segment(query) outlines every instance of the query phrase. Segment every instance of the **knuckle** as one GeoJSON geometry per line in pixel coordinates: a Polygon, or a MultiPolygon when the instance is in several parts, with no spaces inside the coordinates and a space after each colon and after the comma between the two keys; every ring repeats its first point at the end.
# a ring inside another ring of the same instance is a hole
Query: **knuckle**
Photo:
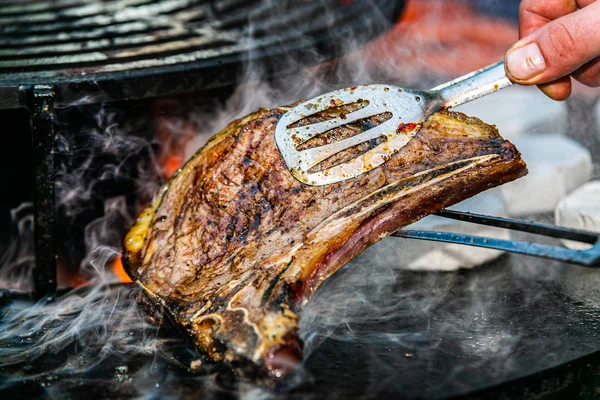
{"type": "MultiPolygon", "coordinates": [[[[521,0],[519,4],[519,11],[524,12],[528,12],[538,14],[540,13],[540,2],[537,0],[521,0]]],[[[543,1],[541,4],[543,5],[543,1]]]]}
{"type": "Polygon", "coordinates": [[[573,77],[578,81],[583,84],[590,87],[600,87],[600,56],[591,61],[578,70],[573,73],[573,77]]]}
{"type": "Polygon", "coordinates": [[[527,1],[521,1],[519,5],[519,11],[522,15],[523,14],[530,11],[529,8],[529,6],[527,1]]]}
{"type": "Polygon", "coordinates": [[[556,21],[549,25],[547,33],[549,41],[550,50],[553,56],[563,59],[566,58],[580,58],[580,46],[570,30],[565,24],[559,21],[556,21]]]}
{"type": "Polygon", "coordinates": [[[580,79],[578,79],[581,83],[587,86],[595,88],[600,87],[600,74],[596,74],[596,76],[590,77],[584,77],[580,79]]]}
{"type": "Polygon", "coordinates": [[[529,2],[525,1],[522,1],[519,5],[519,10],[518,12],[521,20],[526,20],[531,19],[538,15],[539,15],[529,2]]]}

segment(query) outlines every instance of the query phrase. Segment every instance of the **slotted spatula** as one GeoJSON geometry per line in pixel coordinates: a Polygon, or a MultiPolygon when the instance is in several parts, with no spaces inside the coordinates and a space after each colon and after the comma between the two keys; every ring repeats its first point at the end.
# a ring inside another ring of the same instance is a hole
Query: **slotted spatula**
{"type": "MultiPolygon", "coordinates": [[[[419,130],[423,121],[435,111],[460,105],[511,85],[505,74],[504,63],[500,62],[427,91],[419,91],[378,84],[353,87],[328,93],[302,103],[286,112],[280,119],[275,130],[275,140],[286,163],[293,176],[303,183],[316,186],[335,183],[356,177],[382,164],[405,145],[419,130]],[[332,129],[384,113],[393,114],[386,121],[359,134],[317,147],[297,149],[305,142],[332,129]],[[314,167],[338,153],[364,142],[383,136],[386,140],[353,159],[316,171],[314,167]],[[317,113],[350,104],[359,105],[358,109],[317,123],[301,124],[302,120],[317,113]]],[[[574,250],[559,246],[553,246],[543,243],[504,240],[454,233],[405,230],[399,230],[391,236],[460,244],[488,248],[540,257],[592,267],[600,267],[600,233],[589,232],[497,217],[445,210],[440,210],[437,215],[451,219],[531,233],[552,238],[566,239],[590,244],[591,248],[584,250],[574,250]]]]}
{"type": "Polygon", "coordinates": [[[283,158],[294,177],[303,183],[316,186],[335,183],[356,177],[381,165],[406,144],[419,130],[423,122],[433,113],[443,108],[451,108],[479,98],[511,85],[506,75],[502,61],[426,91],[421,91],[380,84],[365,85],[342,89],[319,96],[293,107],[280,118],[275,130],[275,139],[283,158]],[[347,124],[385,113],[390,113],[392,117],[380,124],[359,134],[335,142],[312,148],[298,150],[299,146],[318,135],[347,124]],[[313,168],[339,152],[385,135],[386,140],[359,156],[328,168],[317,170],[313,168]],[[317,113],[350,104],[366,104],[365,106],[334,118],[311,124],[297,125],[302,120],[317,113]]]}

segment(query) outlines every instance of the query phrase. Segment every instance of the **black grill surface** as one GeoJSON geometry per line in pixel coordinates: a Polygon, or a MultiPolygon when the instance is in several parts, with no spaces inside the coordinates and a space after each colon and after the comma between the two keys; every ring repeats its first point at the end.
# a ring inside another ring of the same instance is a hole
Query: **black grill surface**
{"type": "MultiPolygon", "coordinates": [[[[388,0],[315,0],[311,1],[209,0],[11,0],[0,3],[0,85],[6,108],[19,97],[12,92],[21,85],[56,84],[81,84],[71,89],[81,95],[90,89],[89,82],[101,85],[109,81],[119,81],[149,76],[162,79],[169,77],[182,84],[163,84],[159,81],[152,84],[161,87],[154,90],[139,84],[136,90],[111,91],[115,98],[147,97],[154,94],[163,95],[234,84],[242,64],[255,60],[269,59],[269,68],[276,72],[291,66],[306,65],[342,54],[350,41],[352,46],[363,44],[385,30],[399,15],[403,2],[388,0]],[[189,78],[175,74],[187,71],[189,78]]],[[[76,101],[75,96],[62,93],[64,103],[76,101]]]]}
{"type": "MultiPolygon", "coordinates": [[[[191,344],[165,324],[159,329],[135,330],[135,322],[143,317],[137,315],[131,286],[113,287],[103,308],[90,304],[88,314],[95,315],[90,327],[70,322],[84,312],[83,307],[66,308],[69,314],[52,317],[35,332],[26,332],[0,342],[0,389],[1,398],[83,398],[91,395],[97,398],[196,399],[200,398],[285,399],[415,399],[508,400],[598,399],[600,383],[600,276],[596,270],[510,254],[478,269],[446,273],[433,272],[389,271],[375,263],[377,244],[337,273],[321,287],[313,301],[317,310],[336,309],[341,304],[329,302],[332,292],[342,293],[338,286],[359,281],[345,297],[358,298],[373,307],[357,306],[366,313],[364,317],[323,333],[318,347],[308,356],[300,377],[279,390],[271,390],[252,383],[233,379],[226,372],[206,363],[193,374],[187,368],[194,357],[191,344]],[[7,355],[14,351],[30,352],[38,341],[54,337],[52,329],[62,332],[61,325],[78,325],[77,338],[63,339],[64,348],[50,345],[44,354],[24,364],[6,365],[7,355]],[[374,284],[373,275],[388,274],[387,283],[374,284]],[[376,318],[382,313],[377,308],[394,310],[391,318],[376,318]],[[150,340],[158,342],[151,350],[142,345],[150,340]]],[[[19,302],[0,293],[0,310],[5,313],[19,302]]],[[[336,312],[323,311],[313,326],[317,326],[336,312]]],[[[79,291],[58,301],[65,301],[86,292],[79,291]]],[[[0,333],[6,324],[0,317],[0,333]]]]}

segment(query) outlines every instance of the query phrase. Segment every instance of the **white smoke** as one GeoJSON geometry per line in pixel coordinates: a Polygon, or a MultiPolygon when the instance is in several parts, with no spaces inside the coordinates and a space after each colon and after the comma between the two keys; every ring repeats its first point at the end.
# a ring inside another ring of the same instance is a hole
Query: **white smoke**
{"type": "MultiPolygon", "coordinates": [[[[124,287],[114,288],[107,284],[105,275],[100,274],[91,280],[89,287],[74,289],[53,301],[41,300],[34,304],[26,300],[16,300],[2,310],[2,323],[0,331],[0,369],[3,377],[0,389],[4,389],[12,385],[43,380],[47,377],[79,376],[93,368],[111,355],[116,354],[125,357],[129,354],[152,354],[156,352],[159,341],[155,336],[157,330],[147,323],[136,302],[137,294],[124,287]],[[46,368],[31,368],[41,362],[46,368]],[[52,353],[56,358],[47,359],[52,353]]],[[[99,254],[96,262],[101,263],[104,257],[99,254]]]]}
{"type": "MultiPolygon", "coordinates": [[[[79,269],[88,281],[88,286],[70,291],[51,302],[16,301],[4,309],[0,323],[0,369],[18,370],[65,349],[70,356],[46,370],[4,375],[3,387],[51,376],[65,377],[85,374],[113,355],[142,354],[158,358],[165,341],[158,336],[156,328],[147,323],[136,302],[137,293],[111,285],[117,281],[109,269],[121,250],[122,231],[134,221],[123,196],[105,200],[103,216],[90,223],[85,229],[86,256],[79,269]]],[[[442,41],[429,35],[452,20],[442,3],[416,1],[417,6],[431,4],[425,20],[408,21],[381,40],[364,49],[314,68],[303,69],[293,76],[266,78],[261,67],[249,57],[243,81],[222,107],[208,111],[203,107],[192,107],[181,115],[162,116],[170,131],[177,132],[190,124],[195,127],[196,135],[185,150],[187,158],[203,145],[209,137],[233,120],[263,107],[290,104],[326,91],[357,84],[381,82],[424,88],[440,83],[446,78],[439,75],[445,71],[454,77],[465,63],[458,57],[439,58],[445,53],[452,53],[452,39],[462,52],[480,54],[482,63],[491,63],[503,53],[493,45],[462,41],[464,34],[442,41]]],[[[429,278],[417,285],[404,282],[397,254],[391,256],[381,245],[347,265],[318,291],[301,315],[301,334],[306,343],[307,357],[314,353],[325,339],[367,346],[404,349],[402,357],[412,358],[420,347],[430,349],[440,346],[441,336],[429,335],[432,311],[447,301],[460,278],[459,274],[426,274],[429,278]],[[421,328],[402,330],[402,320],[417,321],[421,328]]],[[[121,159],[144,150],[151,161],[138,167],[139,196],[148,198],[160,184],[160,167],[150,141],[130,134],[110,110],[102,107],[95,117],[98,128],[85,133],[96,151],[121,159]]],[[[474,316],[472,331],[484,332],[465,345],[465,353],[481,356],[487,352],[508,356],[519,338],[508,329],[487,333],[486,329],[492,322],[485,312],[487,304],[495,294],[474,286],[465,291],[472,296],[468,308],[448,317],[441,330],[445,332],[464,331],[462,313],[474,316]]],[[[12,212],[17,236],[0,260],[0,287],[24,291],[31,291],[31,273],[34,261],[31,205],[23,205],[12,212]]],[[[74,170],[60,169],[57,176],[58,205],[70,216],[81,212],[79,207],[94,197],[93,185],[123,174],[121,163],[105,165],[97,179],[90,181],[86,175],[94,159],[90,157],[74,170]]],[[[179,395],[184,389],[169,381],[173,372],[153,371],[152,364],[142,370],[149,378],[136,383],[136,375],[125,363],[114,368],[116,382],[132,381],[144,398],[156,398],[157,392],[165,397],[179,395]]],[[[245,382],[239,393],[245,398],[270,398],[273,393],[245,382]]],[[[390,370],[390,365],[380,361],[381,379],[390,379],[399,372],[390,370]]],[[[65,136],[61,136],[59,146],[67,153],[77,147],[65,136]]],[[[211,390],[220,386],[212,377],[201,376],[211,390]]],[[[516,274],[528,274],[528,261],[516,274]]],[[[510,29],[502,23],[502,33],[510,29]]],[[[352,38],[348,37],[348,48],[352,47],[352,38]]]]}
{"type": "Polygon", "coordinates": [[[0,288],[11,288],[19,291],[28,292],[32,290],[33,285],[32,278],[33,269],[35,261],[33,221],[33,205],[30,203],[24,203],[10,212],[12,224],[16,231],[11,233],[14,235],[14,239],[9,243],[5,251],[0,257],[0,288]]]}

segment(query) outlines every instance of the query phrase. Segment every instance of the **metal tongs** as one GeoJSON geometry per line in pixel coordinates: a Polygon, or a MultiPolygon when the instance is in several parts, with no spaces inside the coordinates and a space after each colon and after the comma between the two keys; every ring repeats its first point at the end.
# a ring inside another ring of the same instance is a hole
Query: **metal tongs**
{"type": "Polygon", "coordinates": [[[517,241],[482,237],[473,235],[445,232],[406,230],[398,230],[391,236],[406,238],[445,242],[493,249],[556,260],[591,267],[600,267],[600,233],[572,229],[531,222],[519,221],[510,219],[464,212],[446,210],[442,210],[434,214],[443,217],[483,225],[530,233],[543,236],[580,242],[592,245],[588,250],[575,250],[560,246],[556,246],[531,242],[517,241]]]}

